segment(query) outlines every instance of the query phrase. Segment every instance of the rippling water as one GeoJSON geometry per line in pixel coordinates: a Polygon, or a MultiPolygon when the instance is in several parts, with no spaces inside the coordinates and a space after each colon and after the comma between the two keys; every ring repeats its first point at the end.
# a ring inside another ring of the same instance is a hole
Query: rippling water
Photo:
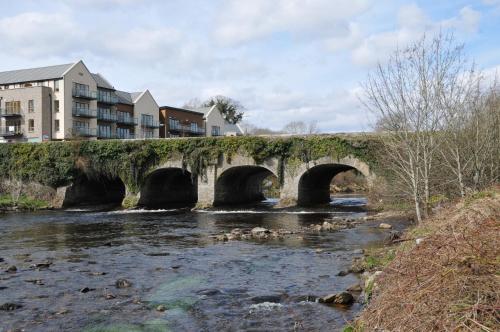
{"type": "Polygon", "coordinates": [[[0,303],[13,302],[23,306],[11,312],[0,311],[0,331],[23,328],[29,331],[291,331],[330,331],[339,329],[360,310],[360,304],[347,308],[331,307],[317,303],[304,301],[307,295],[322,296],[344,290],[358,280],[355,275],[335,276],[338,272],[349,267],[355,250],[378,242],[388,234],[371,223],[332,233],[310,233],[291,236],[283,240],[216,243],[209,236],[236,228],[248,229],[258,226],[274,229],[281,228],[292,230],[336,216],[364,216],[358,209],[367,202],[362,196],[336,197],[331,206],[323,209],[275,211],[270,208],[274,203],[271,199],[256,207],[196,212],[177,210],[93,212],[76,210],[0,215],[0,267],[0,303]],[[132,287],[120,289],[115,288],[115,280],[124,278],[132,282],[132,287]],[[54,262],[47,268],[34,268],[33,264],[47,261],[54,262]],[[17,273],[3,272],[11,265],[17,265],[17,273]],[[155,309],[162,303],[168,309],[162,313],[155,309]],[[115,298],[106,299],[105,294],[113,294],[115,298]],[[88,292],[81,292],[87,286],[88,292]]]}

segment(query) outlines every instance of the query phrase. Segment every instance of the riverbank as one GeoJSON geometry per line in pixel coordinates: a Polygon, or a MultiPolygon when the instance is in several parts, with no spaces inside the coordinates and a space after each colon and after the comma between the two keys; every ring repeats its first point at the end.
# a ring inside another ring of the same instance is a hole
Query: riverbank
{"type": "Polygon", "coordinates": [[[394,241],[396,245],[376,249],[366,252],[362,262],[363,268],[369,271],[365,276],[365,297],[369,303],[358,319],[350,326],[344,329],[350,331],[368,331],[383,330],[392,331],[471,330],[494,331],[500,326],[499,316],[500,304],[500,283],[498,277],[500,270],[499,254],[500,242],[500,187],[482,192],[445,207],[433,217],[405,233],[401,238],[394,241]]]}
{"type": "Polygon", "coordinates": [[[12,212],[21,211],[19,212],[28,211],[34,211],[50,209],[50,204],[43,200],[33,198],[23,195],[16,199],[15,199],[10,195],[0,195],[0,212],[12,212]]]}

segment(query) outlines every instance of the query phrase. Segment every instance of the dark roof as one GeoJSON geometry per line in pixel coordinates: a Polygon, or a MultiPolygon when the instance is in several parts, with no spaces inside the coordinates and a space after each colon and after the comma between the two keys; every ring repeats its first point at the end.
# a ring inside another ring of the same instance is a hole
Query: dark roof
{"type": "Polygon", "coordinates": [[[0,84],[7,84],[27,82],[48,80],[62,78],[63,74],[70,68],[75,64],[71,63],[69,64],[65,64],[52,66],[33,68],[0,72],[0,84]]]}
{"type": "Polygon", "coordinates": [[[193,113],[200,115],[204,115],[204,113],[202,112],[189,109],[178,108],[170,106],[162,106],[158,109],[163,110],[172,110],[184,112],[193,113]]]}
{"type": "Polygon", "coordinates": [[[131,92],[130,94],[133,101],[134,102],[136,102],[139,97],[144,93],[142,92],[131,92]]]}
{"type": "Polygon", "coordinates": [[[118,99],[118,103],[123,104],[134,105],[132,97],[130,93],[124,91],[116,90],[115,93],[117,95],[118,99]]]}
{"type": "Polygon", "coordinates": [[[92,75],[97,84],[97,87],[103,88],[105,89],[114,90],[114,88],[101,74],[97,73],[92,73],[92,75]]]}

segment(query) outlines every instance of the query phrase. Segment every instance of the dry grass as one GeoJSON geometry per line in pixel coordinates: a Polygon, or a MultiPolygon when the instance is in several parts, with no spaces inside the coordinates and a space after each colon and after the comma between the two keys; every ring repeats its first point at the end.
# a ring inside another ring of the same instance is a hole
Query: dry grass
{"type": "Polygon", "coordinates": [[[370,303],[357,322],[357,330],[368,331],[500,331],[500,187],[489,192],[463,201],[444,210],[435,217],[427,221],[407,236],[412,237],[422,229],[428,234],[419,245],[408,242],[401,246],[395,259],[383,270],[384,272],[377,281],[378,286],[370,303]]]}

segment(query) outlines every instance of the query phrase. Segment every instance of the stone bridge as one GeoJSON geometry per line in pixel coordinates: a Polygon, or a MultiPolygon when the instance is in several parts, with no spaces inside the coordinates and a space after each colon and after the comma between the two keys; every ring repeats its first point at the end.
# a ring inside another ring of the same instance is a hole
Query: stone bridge
{"type": "Polygon", "coordinates": [[[194,176],[190,167],[183,164],[182,158],[173,158],[157,165],[149,170],[135,192],[129,189],[120,178],[92,180],[85,177],[78,178],[70,186],[58,188],[58,194],[64,206],[86,204],[121,203],[127,201],[124,206],[132,207],[161,208],[191,206],[206,207],[244,204],[264,200],[262,181],[271,175],[275,176],[280,184],[280,206],[308,206],[330,202],[330,183],[334,176],[341,172],[354,169],[364,175],[370,188],[376,176],[367,163],[351,155],[340,158],[329,156],[306,162],[290,162],[280,163],[280,159],[276,157],[268,158],[259,163],[242,153],[237,153],[228,158],[223,154],[210,163],[202,174],[194,176]]]}

